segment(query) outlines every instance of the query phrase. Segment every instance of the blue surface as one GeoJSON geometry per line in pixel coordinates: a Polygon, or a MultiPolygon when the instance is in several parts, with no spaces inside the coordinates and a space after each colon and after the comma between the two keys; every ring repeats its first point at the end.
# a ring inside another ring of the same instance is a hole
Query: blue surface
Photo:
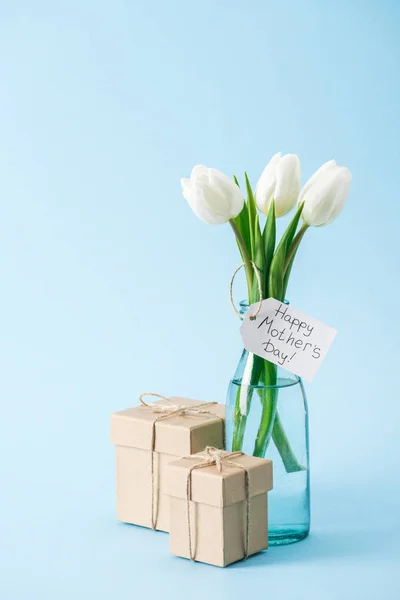
{"type": "Polygon", "coordinates": [[[0,600],[175,598],[231,598],[258,597],[301,600],[394,600],[400,597],[398,573],[400,532],[398,340],[399,252],[399,2],[230,1],[37,1],[0,2],[0,242],[1,310],[0,529],[0,600]],[[141,390],[221,401],[240,354],[239,326],[227,300],[228,281],[239,260],[229,227],[208,227],[194,217],[180,194],[179,179],[199,162],[239,175],[246,167],[254,184],[273,152],[298,152],[306,180],[320,164],[333,157],[352,171],[354,180],[349,202],[339,220],[327,228],[309,231],[301,247],[288,296],[295,307],[339,329],[328,358],[312,384],[308,385],[311,425],[313,530],[310,538],[301,544],[268,552],[224,570],[170,557],[167,536],[117,523],[114,514],[114,454],[108,440],[110,412],[135,404],[141,390]]]}

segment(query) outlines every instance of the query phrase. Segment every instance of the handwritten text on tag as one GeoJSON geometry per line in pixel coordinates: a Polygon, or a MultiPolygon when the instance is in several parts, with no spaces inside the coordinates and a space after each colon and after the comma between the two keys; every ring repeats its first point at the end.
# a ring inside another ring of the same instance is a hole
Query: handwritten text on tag
{"type": "Polygon", "coordinates": [[[249,351],[302,377],[308,381],[312,381],[336,334],[336,330],[273,298],[262,300],[262,307],[255,319],[251,320],[251,316],[256,313],[259,303],[250,306],[240,328],[245,348],[249,351]]]}

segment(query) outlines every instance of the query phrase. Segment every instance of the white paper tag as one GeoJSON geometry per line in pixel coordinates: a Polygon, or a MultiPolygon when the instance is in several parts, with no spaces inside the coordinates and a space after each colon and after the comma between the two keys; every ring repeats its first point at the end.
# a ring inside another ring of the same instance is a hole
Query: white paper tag
{"type": "Polygon", "coordinates": [[[309,381],[313,379],[321,364],[336,334],[336,330],[297,310],[288,305],[273,298],[269,298],[262,301],[261,310],[253,321],[250,317],[256,313],[259,303],[252,304],[249,308],[242,323],[240,330],[246,350],[274,363],[309,381]]]}

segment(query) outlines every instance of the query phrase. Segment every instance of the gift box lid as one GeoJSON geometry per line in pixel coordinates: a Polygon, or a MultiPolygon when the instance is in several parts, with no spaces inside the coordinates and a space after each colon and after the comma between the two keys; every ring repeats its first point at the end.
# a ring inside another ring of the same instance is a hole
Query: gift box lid
{"type": "MultiPolygon", "coordinates": [[[[229,465],[222,462],[222,471],[218,471],[216,464],[192,470],[191,477],[191,499],[195,502],[220,507],[227,506],[245,500],[246,496],[245,481],[245,473],[243,468],[229,465]]],[[[271,490],[273,486],[272,475],[272,460],[243,455],[228,459],[247,469],[249,477],[249,496],[253,497],[271,490]]],[[[167,465],[164,493],[177,498],[187,499],[187,482],[189,471],[193,465],[203,462],[200,458],[209,456],[205,450],[196,454],[172,462],[167,465]]]]}
{"type": "MultiPolygon", "coordinates": [[[[178,456],[195,453],[203,449],[208,445],[223,446],[223,438],[225,410],[225,406],[221,404],[212,404],[204,408],[210,414],[198,414],[170,415],[166,418],[159,419],[160,415],[149,408],[141,405],[111,414],[111,442],[116,445],[147,450],[151,450],[153,424],[155,428],[155,451],[178,456]]],[[[178,397],[173,397],[168,400],[160,400],[153,404],[188,406],[196,406],[207,403],[200,401],[178,397]]]]}

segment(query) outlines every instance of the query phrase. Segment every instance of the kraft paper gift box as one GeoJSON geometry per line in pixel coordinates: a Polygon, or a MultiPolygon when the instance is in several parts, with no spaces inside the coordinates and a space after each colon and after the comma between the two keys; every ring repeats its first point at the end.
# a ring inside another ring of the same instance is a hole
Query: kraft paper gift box
{"type": "Polygon", "coordinates": [[[152,528],[163,531],[169,532],[169,500],[163,495],[166,482],[166,466],[177,458],[203,450],[208,444],[222,448],[224,444],[224,428],[225,406],[220,404],[202,402],[184,398],[174,397],[149,404],[145,406],[137,406],[111,415],[111,442],[116,445],[116,506],[118,519],[124,522],[152,528]],[[153,411],[158,404],[170,408],[174,406],[187,407],[183,414],[164,414],[153,411]],[[204,405],[204,414],[190,412],[192,408],[200,407],[204,405]]]}
{"type": "Polygon", "coordinates": [[[268,491],[272,489],[272,462],[266,459],[235,453],[216,451],[209,448],[191,457],[186,457],[169,464],[166,470],[166,483],[165,492],[170,496],[170,550],[174,555],[218,566],[223,567],[256,553],[268,547],[268,491]],[[216,453],[220,458],[220,471],[213,457],[216,453]]]}

